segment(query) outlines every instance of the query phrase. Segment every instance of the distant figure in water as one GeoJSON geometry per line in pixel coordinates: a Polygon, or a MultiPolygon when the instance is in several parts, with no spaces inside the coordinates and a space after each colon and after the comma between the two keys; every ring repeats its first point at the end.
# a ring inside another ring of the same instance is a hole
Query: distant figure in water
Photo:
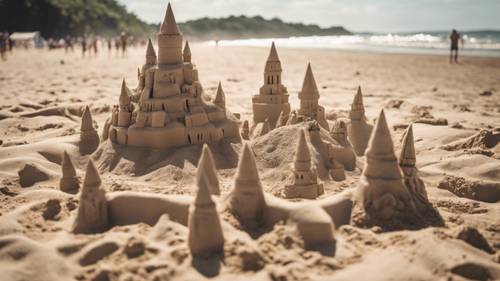
{"type": "Polygon", "coordinates": [[[454,29],[453,28],[452,32],[449,37],[451,43],[450,54],[450,63],[454,62],[453,61],[453,59],[455,63],[458,63],[458,48],[459,42],[461,38],[460,34],[454,29]]]}

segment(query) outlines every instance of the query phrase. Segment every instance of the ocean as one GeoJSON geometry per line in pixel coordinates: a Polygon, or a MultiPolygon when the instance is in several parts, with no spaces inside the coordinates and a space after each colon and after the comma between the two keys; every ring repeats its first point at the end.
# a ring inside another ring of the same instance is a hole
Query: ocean
{"type": "MultiPolygon", "coordinates": [[[[377,33],[358,33],[353,35],[339,36],[316,36],[277,38],[229,40],[221,40],[217,43],[221,46],[241,46],[270,47],[272,40],[281,48],[321,48],[343,50],[394,53],[427,54],[449,55],[450,44],[448,38],[450,32],[416,32],[414,33],[389,33],[385,34],[377,33]]],[[[478,31],[460,32],[462,36],[462,44],[459,45],[461,55],[496,57],[500,57],[500,31],[492,30],[482,30],[478,31]]],[[[216,41],[208,41],[204,43],[214,46],[216,41]]]]}

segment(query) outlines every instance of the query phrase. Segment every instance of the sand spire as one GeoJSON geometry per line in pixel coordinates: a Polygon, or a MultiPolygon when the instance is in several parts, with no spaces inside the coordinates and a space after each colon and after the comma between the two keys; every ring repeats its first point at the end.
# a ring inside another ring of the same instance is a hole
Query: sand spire
{"type": "Polygon", "coordinates": [[[81,131],[89,131],[94,130],[92,117],[88,106],[86,106],[82,115],[81,122],[81,131]]]}
{"type": "Polygon", "coordinates": [[[299,139],[297,145],[296,152],[294,160],[294,166],[295,170],[309,170],[311,167],[311,158],[310,153],[305,136],[305,132],[302,128],[299,133],[299,139]]]}
{"type": "Polygon", "coordinates": [[[198,190],[195,199],[194,204],[190,210],[188,226],[189,232],[188,242],[191,253],[195,256],[200,255],[204,255],[212,253],[220,253],[223,249],[224,239],[220,222],[215,203],[212,199],[211,194],[210,187],[212,183],[210,178],[212,177],[211,172],[214,168],[210,154],[210,150],[207,145],[204,145],[202,155],[198,164],[196,179],[198,190]]]}
{"type": "Polygon", "coordinates": [[[352,144],[355,151],[358,156],[363,156],[365,152],[369,140],[372,132],[373,126],[367,123],[365,113],[361,88],[362,87],[358,86],[357,92],[354,97],[349,114],[349,117],[351,121],[348,127],[348,137],[352,144]]]}
{"type": "Polygon", "coordinates": [[[383,110],[381,110],[367,148],[366,153],[366,163],[360,181],[359,190],[366,212],[371,216],[377,217],[386,220],[409,209],[409,207],[415,207],[411,204],[409,194],[404,184],[401,171],[397,162],[390,133],[383,110]]]}
{"type": "Polygon", "coordinates": [[[146,63],[149,64],[156,64],[156,52],[152,43],[151,39],[148,39],[146,54],[146,63]]]}
{"type": "Polygon", "coordinates": [[[65,192],[75,194],[78,192],[79,188],[79,183],[74,166],[73,165],[71,159],[69,155],[66,151],[64,151],[61,165],[62,171],[62,177],[60,180],[60,189],[65,192]]]}
{"type": "Polygon", "coordinates": [[[362,87],[358,86],[357,92],[354,97],[353,102],[351,105],[351,110],[354,111],[363,111],[364,114],[364,109],[362,93],[361,88],[362,87]]]}
{"type": "Polygon", "coordinates": [[[214,160],[211,151],[206,143],[203,147],[199,162],[198,163],[197,178],[197,182],[198,186],[201,184],[207,184],[209,190],[211,194],[220,195],[220,188],[214,160]]]}
{"type": "Polygon", "coordinates": [[[273,40],[271,47],[270,52],[268,56],[267,61],[280,61],[279,57],[278,56],[274,41],[273,40]]]}
{"type": "Polygon", "coordinates": [[[190,48],[189,41],[186,40],[185,46],[183,52],[183,61],[186,63],[191,63],[191,52],[190,48]]]}
{"type": "Polygon", "coordinates": [[[83,155],[89,154],[95,151],[99,144],[100,140],[97,132],[93,126],[93,122],[89,107],[87,105],[82,115],[81,124],[80,141],[79,145],[80,153],[83,155]]]}
{"type": "Polygon", "coordinates": [[[412,130],[413,126],[414,125],[410,124],[407,129],[404,135],[403,141],[403,145],[401,150],[399,159],[399,163],[402,168],[405,167],[414,167],[416,163],[416,156],[414,144],[413,129],[412,130]]]}
{"type": "Polygon", "coordinates": [[[242,139],[247,140],[249,140],[250,134],[249,125],[248,120],[244,120],[241,130],[241,135],[242,139]]]}
{"type": "Polygon", "coordinates": [[[270,119],[266,118],[262,125],[262,130],[261,128],[260,136],[262,136],[266,134],[270,131],[270,125],[269,120],[270,119]]]}
{"type": "Polygon", "coordinates": [[[125,78],[123,78],[122,82],[121,91],[119,99],[119,103],[121,107],[124,107],[130,104],[130,91],[126,84],[125,78]]]}
{"type": "Polygon", "coordinates": [[[315,79],[312,70],[311,65],[309,62],[306,72],[303,83],[302,89],[299,93],[299,98],[302,99],[319,99],[319,93],[315,79]]]}
{"type": "Polygon", "coordinates": [[[168,5],[164,20],[162,24],[161,23],[160,33],[165,34],[172,35],[176,35],[180,34],[180,31],[176,22],[175,17],[172,10],[171,5],[169,2],[168,5]]]}
{"type": "Polygon", "coordinates": [[[286,123],[285,116],[283,111],[280,111],[280,113],[276,122],[276,124],[275,128],[277,128],[285,125],[286,123]]]}
{"type": "Polygon", "coordinates": [[[242,149],[234,182],[234,188],[231,195],[229,205],[234,215],[245,223],[255,223],[261,219],[263,210],[265,204],[263,191],[259,177],[257,168],[253,152],[247,142],[245,142],[242,149]]]}
{"type": "Polygon", "coordinates": [[[225,108],[225,94],[222,88],[221,82],[219,82],[215,98],[213,103],[222,108],[225,108]]]}
{"type": "Polygon", "coordinates": [[[78,233],[96,233],[104,231],[108,226],[108,221],[107,204],[104,190],[100,188],[101,180],[96,167],[92,159],[90,159],[87,166],[85,177],[80,198],[79,206],[73,228],[73,232],[78,233]]]}

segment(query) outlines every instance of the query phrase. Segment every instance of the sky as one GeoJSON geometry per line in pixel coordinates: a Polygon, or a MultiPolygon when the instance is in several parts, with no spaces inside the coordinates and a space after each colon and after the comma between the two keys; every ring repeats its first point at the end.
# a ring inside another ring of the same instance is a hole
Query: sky
{"type": "MultiPolygon", "coordinates": [[[[313,23],[325,27],[336,25],[342,25],[348,29],[354,31],[390,32],[446,30],[454,28],[461,30],[484,29],[500,29],[500,0],[171,0],[173,9],[178,22],[206,17],[225,17],[231,15],[244,15],[251,16],[260,15],[266,18],[278,17],[287,22],[313,23]]],[[[159,23],[163,18],[168,0],[118,0],[143,20],[150,23],[159,23]]]]}

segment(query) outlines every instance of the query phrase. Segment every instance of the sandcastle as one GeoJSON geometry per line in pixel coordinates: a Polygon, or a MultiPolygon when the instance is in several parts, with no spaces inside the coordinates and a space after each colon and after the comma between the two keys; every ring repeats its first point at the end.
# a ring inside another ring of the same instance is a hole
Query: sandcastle
{"type": "MultiPolygon", "coordinates": [[[[191,253],[195,257],[222,253],[224,246],[224,237],[221,219],[228,215],[220,216],[219,212],[229,211],[245,228],[254,229],[262,227],[270,228],[278,222],[294,225],[304,240],[306,247],[334,242],[333,229],[350,222],[353,200],[344,194],[340,194],[319,200],[299,203],[290,202],[263,192],[253,152],[248,143],[244,143],[241,153],[232,191],[227,196],[220,198],[211,195],[214,182],[212,176],[217,177],[209,148],[205,144],[197,168],[196,180],[197,192],[195,196],[140,192],[124,191],[106,193],[100,187],[101,183],[97,170],[92,160],[89,160],[80,198],[80,202],[74,222],[73,232],[87,234],[104,232],[114,226],[144,223],[155,225],[161,217],[181,224],[188,228],[188,236],[187,243],[191,253]]],[[[232,227],[226,223],[224,229],[232,227]]]]}
{"type": "Polygon", "coordinates": [[[288,99],[287,88],[282,83],[281,75],[282,71],[281,63],[277,53],[277,50],[273,41],[269,55],[266,62],[264,73],[264,83],[259,90],[259,94],[252,97],[253,120],[255,124],[262,122],[266,120],[274,124],[278,119],[280,113],[287,114],[290,112],[290,106],[288,99]]]}
{"type": "Polygon", "coordinates": [[[403,143],[400,154],[399,160],[399,164],[403,173],[405,185],[412,196],[414,200],[416,207],[420,210],[425,210],[429,205],[427,194],[424,183],[418,174],[418,171],[416,167],[416,156],[414,144],[413,127],[410,123],[404,135],[403,139],[403,143]]]}
{"type": "Polygon", "coordinates": [[[188,242],[190,250],[193,256],[204,255],[214,253],[222,253],[224,244],[224,239],[219,216],[217,212],[215,203],[212,199],[211,194],[211,190],[218,188],[218,181],[215,173],[215,179],[217,182],[217,187],[213,186],[213,176],[215,171],[213,166],[213,162],[209,148],[205,144],[198,165],[196,179],[196,183],[198,190],[194,200],[194,203],[190,211],[188,224],[189,232],[188,242]]]}
{"type": "Polygon", "coordinates": [[[318,177],[315,169],[311,168],[311,158],[308,146],[305,138],[305,134],[304,130],[300,130],[299,135],[299,139],[296,150],[293,168],[293,184],[285,186],[284,193],[286,198],[299,198],[314,199],[323,194],[324,192],[322,183],[318,183],[318,177]]]}
{"type": "Polygon", "coordinates": [[[79,205],[76,218],[74,222],[73,229],[73,233],[96,233],[104,231],[108,228],[108,215],[105,191],[100,188],[101,184],[101,179],[93,161],[90,159],[87,165],[86,172],[80,196],[79,205]]]}
{"type": "Polygon", "coordinates": [[[157,55],[150,40],[146,52],[146,60],[140,71],[138,87],[133,93],[123,83],[119,101],[119,106],[112,111],[112,124],[110,128],[109,137],[112,142],[123,145],[156,148],[160,149],[192,144],[198,144],[216,142],[225,138],[239,138],[239,129],[238,122],[234,116],[226,112],[224,94],[220,85],[213,103],[206,102],[203,97],[203,89],[198,77],[198,72],[195,65],[191,61],[191,51],[187,41],[183,52],[182,47],[183,38],[169,3],[164,20],[157,35],[158,47],[157,55]]]}
{"type": "Polygon", "coordinates": [[[62,170],[62,176],[60,180],[60,190],[65,192],[74,194],[78,193],[79,189],[79,182],[75,169],[71,160],[70,157],[66,151],[64,151],[63,154],[61,166],[62,170]]]}
{"type": "Polygon", "coordinates": [[[360,200],[368,217],[376,220],[387,221],[402,216],[408,216],[415,212],[415,208],[410,194],[404,183],[402,174],[395,154],[390,132],[385,117],[384,111],[382,110],[377,120],[374,130],[372,134],[365,154],[366,158],[366,163],[361,176],[358,189],[360,200]]]}
{"type": "Polygon", "coordinates": [[[302,87],[302,89],[299,93],[298,96],[300,100],[300,107],[298,113],[299,116],[302,116],[308,119],[316,120],[320,126],[326,130],[329,130],[329,126],[325,116],[325,109],[318,104],[319,98],[319,93],[317,85],[312,70],[310,62],[307,67],[307,68],[302,87]]]}
{"type": "Polygon", "coordinates": [[[98,134],[93,125],[93,122],[90,110],[88,106],[86,106],[83,112],[81,120],[81,126],[80,139],[79,148],[82,155],[90,154],[96,150],[99,145],[100,141],[98,134]]]}
{"type": "Polygon", "coordinates": [[[353,101],[349,114],[350,122],[349,126],[347,128],[348,136],[352,144],[355,151],[358,156],[363,156],[367,147],[370,136],[372,132],[373,126],[367,123],[365,113],[362,94],[361,87],[359,87],[353,101]]]}

